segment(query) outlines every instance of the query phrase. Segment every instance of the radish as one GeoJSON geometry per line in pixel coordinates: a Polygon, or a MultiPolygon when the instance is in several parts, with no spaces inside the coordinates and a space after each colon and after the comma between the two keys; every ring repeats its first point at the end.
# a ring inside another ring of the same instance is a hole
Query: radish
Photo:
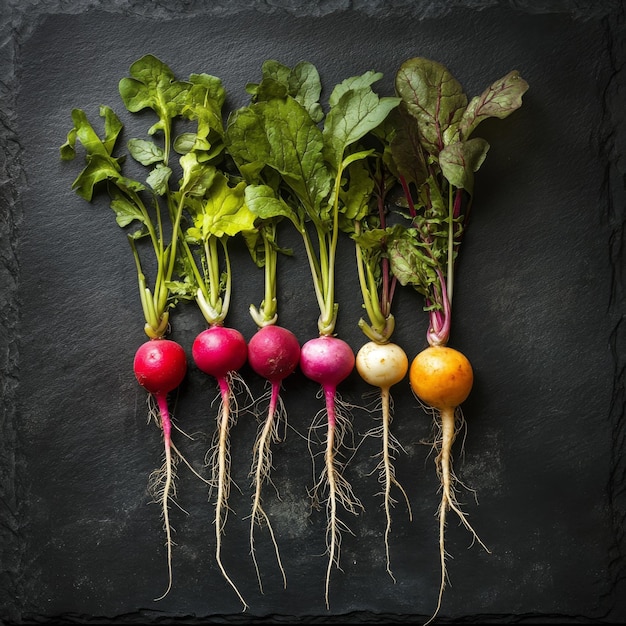
{"type": "Polygon", "coordinates": [[[395,86],[403,101],[392,118],[393,132],[387,135],[391,166],[403,189],[410,223],[408,228],[397,227],[387,239],[388,253],[394,274],[402,285],[409,284],[424,296],[429,319],[427,338],[428,346],[415,357],[409,368],[410,386],[415,395],[434,416],[439,431],[432,445],[438,452],[435,461],[441,488],[441,498],[438,510],[440,578],[436,608],[427,623],[431,622],[439,612],[447,579],[446,564],[445,530],[448,510],[455,512],[474,540],[489,552],[470,524],[456,499],[457,480],[452,465],[452,449],[458,430],[465,424],[460,406],[470,394],[474,376],[470,361],[460,352],[447,346],[450,335],[455,266],[462,238],[468,223],[474,184],[474,175],[485,159],[489,146],[485,140],[470,136],[481,121],[489,117],[504,118],[521,106],[521,98],[529,86],[515,70],[495,82],[480,95],[469,101],[458,82],[442,64],[418,57],[403,62],[396,75],[395,86]]]}
{"type": "MultiPolygon", "coordinates": [[[[281,212],[264,211],[257,218],[254,230],[244,233],[246,243],[254,262],[264,269],[264,298],[258,308],[252,303],[248,309],[258,329],[248,343],[248,362],[252,369],[267,382],[268,392],[255,401],[258,408],[267,400],[266,416],[261,421],[253,447],[253,457],[250,473],[253,491],[250,521],[250,552],[256,573],[260,591],[264,593],[255,547],[255,527],[266,525],[271,539],[285,589],[287,581],[277,541],[269,518],[262,504],[262,488],[266,482],[271,484],[272,455],[271,444],[280,442],[280,424],[287,425],[287,412],[280,395],[283,381],[294,372],[298,365],[300,356],[300,343],[290,330],[278,325],[277,274],[278,251],[289,254],[290,250],[280,249],[277,244],[277,226],[282,218],[281,212]]],[[[252,202],[248,205],[253,212],[256,205],[252,202]]]]}
{"type": "MultiPolygon", "coordinates": [[[[195,300],[209,327],[198,334],[193,343],[192,356],[198,369],[217,379],[220,401],[213,446],[207,455],[211,473],[211,494],[215,489],[215,556],[220,572],[239,598],[245,611],[248,606],[222,562],[222,539],[227,519],[231,483],[230,452],[230,430],[237,420],[237,407],[234,383],[245,385],[238,371],[247,361],[247,345],[243,336],[238,330],[226,327],[224,323],[229,310],[232,286],[232,276],[228,246],[229,239],[239,233],[253,229],[255,217],[244,204],[245,182],[240,181],[231,186],[230,178],[222,171],[214,171],[203,179],[209,182],[203,187],[202,195],[186,198],[185,207],[192,220],[192,225],[184,232],[183,245],[185,251],[184,274],[179,288],[187,297],[195,300]]],[[[193,151],[181,159],[189,170],[190,177],[204,168],[193,151]]]]}
{"type": "Polygon", "coordinates": [[[140,346],[136,352],[134,359],[134,372],[138,382],[143,387],[153,396],[157,404],[159,415],[158,423],[162,429],[165,455],[164,467],[154,477],[154,481],[157,486],[163,481],[163,486],[161,490],[161,502],[166,538],[168,573],[169,584],[165,593],[171,588],[172,578],[172,549],[173,543],[169,518],[168,501],[173,490],[175,460],[172,457],[171,429],[172,425],[168,408],[167,395],[181,384],[187,372],[187,360],[185,352],[181,345],[171,340],[163,339],[151,339],[140,346]]]}
{"type": "MultiPolygon", "coordinates": [[[[175,493],[174,478],[176,463],[181,459],[194,474],[204,480],[181,455],[171,440],[172,423],[166,396],[179,386],[186,374],[187,363],[184,349],[174,341],[164,338],[170,329],[170,313],[179,297],[176,281],[178,246],[184,199],[198,189],[198,176],[187,176],[180,181],[177,189],[171,182],[169,159],[174,141],[172,134],[173,119],[185,116],[196,106],[198,83],[215,82],[196,76],[186,82],[176,80],[170,68],[152,55],[145,55],[130,66],[130,75],[119,82],[119,92],[128,111],[137,112],[149,108],[157,115],[158,121],[149,128],[148,135],[154,135],[156,140],[130,139],[127,145],[131,158],[150,169],[145,183],[123,176],[121,167],[126,155],[114,157],[113,152],[124,125],[110,107],[100,106],[100,113],[104,120],[104,135],[101,139],[88,120],[84,111],[77,109],[72,110],[73,125],[61,150],[61,158],[68,161],[75,157],[77,140],[83,145],[86,153],[86,166],[72,184],[77,193],[87,201],[92,200],[96,185],[106,183],[118,225],[126,230],[135,262],[141,305],[144,317],[144,331],[149,340],[137,349],[134,361],[134,371],[138,382],[149,394],[150,413],[162,431],[165,459],[163,467],[152,474],[150,484],[153,495],[161,504],[166,541],[168,581],[165,592],[157,599],[164,597],[172,587],[172,539],[168,503],[175,493]],[[138,241],[148,244],[140,250],[151,250],[154,256],[151,263],[156,275],[151,289],[144,272],[138,241]]],[[[203,99],[204,105],[211,109],[213,100],[203,99]]],[[[208,125],[202,121],[203,132],[208,132],[208,125]]]]}
{"type": "Polygon", "coordinates": [[[320,313],[318,320],[318,336],[302,345],[300,365],[304,374],[321,385],[325,397],[326,439],[324,469],[313,491],[313,499],[326,487],[327,539],[328,562],[325,579],[325,601],[328,608],[330,580],[333,565],[339,565],[340,531],[347,527],[338,518],[338,503],[352,514],[362,507],[342,473],[343,465],[336,459],[351,421],[338,407],[337,385],[351,374],[354,367],[354,355],[351,348],[341,340],[333,336],[339,307],[335,300],[335,265],[341,216],[349,210],[352,197],[361,193],[359,181],[345,177],[349,165],[368,156],[370,151],[357,148],[357,144],[366,134],[379,125],[399,102],[399,98],[379,98],[370,87],[383,76],[373,71],[347,79],[335,87],[330,95],[326,115],[320,102],[321,82],[316,67],[304,61],[291,69],[274,60],[263,63],[261,84],[248,84],[247,89],[252,95],[252,103],[231,114],[227,127],[227,148],[240,170],[248,173],[247,204],[257,215],[281,215],[290,220],[302,237],[320,313]]]}
{"type": "MultiPolygon", "coordinates": [[[[367,314],[368,320],[361,318],[357,324],[370,340],[359,349],[356,358],[356,369],[364,381],[378,389],[381,425],[368,431],[365,435],[380,437],[383,442],[378,466],[379,480],[383,487],[383,505],[386,520],[384,538],[387,572],[395,583],[391,567],[389,538],[392,524],[391,509],[396,502],[392,496],[392,487],[398,488],[403,497],[407,508],[409,519],[412,519],[411,506],[406,492],[397,479],[393,462],[395,452],[403,448],[391,432],[392,411],[391,387],[403,380],[408,370],[408,358],[403,348],[390,341],[396,325],[391,309],[397,280],[392,272],[387,254],[386,239],[392,230],[388,230],[386,199],[388,192],[397,182],[385,166],[382,151],[372,154],[373,166],[366,169],[368,161],[359,161],[350,165],[350,175],[361,181],[368,181],[367,187],[361,182],[364,193],[352,204],[353,221],[344,223],[344,228],[352,237],[355,243],[357,267],[364,308],[367,314]]],[[[385,144],[384,126],[373,131],[373,135],[380,136],[385,144]]]]}
{"type": "Polygon", "coordinates": [[[231,409],[233,402],[232,380],[247,360],[247,346],[243,335],[237,330],[215,324],[203,331],[195,338],[192,348],[192,356],[197,367],[203,372],[216,378],[219,387],[221,399],[220,410],[217,417],[216,441],[210,454],[210,465],[212,469],[212,477],[211,486],[216,489],[215,506],[216,560],[222,574],[234,590],[246,609],[247,604],[223,566],[221,556],[221,539],[226,522],[231,482],[230,477],[230,453],[229,430],[236,420],[236,416],[231,409]]]}
{"type": "Polygon", "coordinates": [[[262,487],[265,481],[271,482],[272,455],[271,444],[280,440],[278,427],[281,420],[286,424],[286,413],[280,395],[280,391],[283,380],[294,372],[300,360],[300,345],[295,335],[287,329],[273,323],[259,328],[248,343],[248,362],[256,373],[268,381],[270,388],[268,408],[253,447],[253,460],[251,472],[254,490],[250,529],[250,548],[260,588],[263,592],[260,573],[255,553],[254,540],[254,530],[256,524],[266,523],[274,546],[277,560],[283,579],[284,588],[287,583],[285,571],[281,560],[277,542],[268,516],[262,505],[262,487]]]}

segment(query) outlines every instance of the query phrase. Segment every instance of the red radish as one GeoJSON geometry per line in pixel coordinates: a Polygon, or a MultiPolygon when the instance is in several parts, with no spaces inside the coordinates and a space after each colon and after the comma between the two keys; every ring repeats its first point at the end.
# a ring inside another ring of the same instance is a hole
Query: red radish
{"type": "Polygon", "coordinates": [[[137,381],[153,396],[157,403],[159,414],[159,424],[162,430],[165,454],[165,460],[163,468],[159,472],[155,482],[161,483],[160,475],[164,476],[163,480],[164,484],[160,493],[166,538],[168,573],[168,586],[162,597],[168,593],[172,584],[172,542],[168,503],[173,488],[174,468],[175,464],[172,459],[171,431],[172,425],[167,402],[167,395],[181,384],[186,374],[187,368],[187,359],[183,347],[175,341],[164,339],[152,339],[141,345],[136,352],[134,359],[134,371],[137,381]]]}
{"type": "MultiPolygon", "coordinates": [[[[179,256],[179,238],[184,200],[196,187],[196,176],[170,177],[162,173],[170,171],[169,155],[174,153],[172,131],[174,118],[183,116],[189,105],[194,104],[194,119],[206,119],[199,108],[214,111],[213,105],[219,97],[217,84],[213,85],[211,98],[196,98],[183,106],[181,99],[190,94],[189,83],[177,81],[170,68],[152,55],[145,55],[130,66],[130,75],[118,82],[119,93],[128,111],[135,112],[150,108],[159,119],[150,121],[150,141],[129,138],[126,144],[129,154],[113,155],[124,127],[120,119],[110,107],[100,106],[100,114],[104,121],[104,135],[100,137],[82,109],[72,109],[73,125],[61,150],[61,159],[69,160],[75,159],[77,142],[81,143],[85,154],[85,166],[71,186],[86,201],[91,202],[97,186],[105,186],[117,223],[124,230],[134,257],[141,306],[144,320],[143,329],[150,341],[140,346],[135,355],[134,370],[137,380],[149,393],[150,414],[162,430],[165,450],[164,466],[151,474],[150,489],[156,501],[161,502],[167,541],[168,584],[164,596],[172,587],[172,542],[167,502],[175,496],[174,471],[177,460],[182,460],[194,474],[202,479],[182,456],[171,440],[172,424],[167,404],[167,394],[178,386],[184,377],[187,367],[184,349],[174,342],[163,338],[170,331],[170,315],[180,297],[176,284],[179,256]],[[136,181],[122,171],[129,157],[148,169],[136,181]],[[144,272],[144,255],[148,255],[153,278],[151,284],[144,272]],[[168,85],[167,96],[163,91],[156,95],[157,85],[168,85]],[[162,97],[176,99],[176,106],[163,101],[162,97]],[[158,189],[150,188],[156,182],[158,189]]],[[[180,162],[184,169],[190,170],[184,156],[180,162]]]]}
{"type": "Polygon", "coordinates": [[[279,441],[278,425],[285,412],[280,397],[280,390],[283,380],[294,372],[299,363],[301,348],[296,336],[286,328],[273,323],[260,327],[248,343],[248,362],[254,371],[269,382],[270,387],[268,408],[265,419],[261,425],[253,449],[252,473],[254,490],[250,529],[250,548],[261,593],[263,589],[254,546],[254,530],[257,523],[265,522],[273,543],[277,560],[283,579],[283,584],[286,588],[286,577],[278,549],[278,545],[268,516],[263,507],[261,499],[262,485],[267,481],[271,482],[270,473],[272,465],[271,443],[279,441]]]}
{"type": "Polygon", "coordinates": [[[224,577],[236,593],[243,605],[245,610],[248,606],[224,567],[221,558],[221,539],[226,522],[231,482],[230,473],[230,444],[229,435],[230,427],[236,422],[236,413],[230,410],[233,401],[232,382],[240,368],[245,364],[247,357],[247,345],[243,336],[238,330],[215,324],[199,334],[193,342],[192,355],[195,363],[201,371],[216,378],[218,383],[221,399],[220,410],[217,416],[217,429],[214,445],[210,453],[212,473],[211,486],[216,489],[215,508],[216,556],[217,563],[224,577]]]}
{"type": "Polygon", "coordinates": [[[349,422],[338,408],[337,386],[351,374],[355,365],[355,356],[348,343],[336,337],[323,335],[306,342],[302,347],[300,359],[300,368],[305,376],[321,385],[325,400],[326,433],[326,444],[324,468],[318,481],[313,490],[315,497],[321,487],[327,487],[328,493],[326,502],[328,520],[327,539],[328,543],[327,548],[329,556],[325,580],[325,596],[327,607],[329,606],[329,592],[331,571],[333,564],[339,567],[340,531],[344,526],[338,518],[338,506],[341,505],[350,512],[356,514],[358,508],[362,508],[360,501],[356,498],[350,485],[342,473],[343,465],[337,459],[337,452],[342,446],[344,437],[350,426],[349,422]]]}
{"type": "Polygon", "coordinates": [[[139,347],[134,358],[134,372],[139,384],[156,397],[165,395],[179,386],[184,379],[187,369],[187,361],[185,352],[182,346],[174,341],[166,339],[154,339],[146,342],[139,347]]]}
{"type": "Polygon", "coordinates": [[[237,371],[245,364],[247,357],[247,347],[244,337],[238,330],[218,325],[214,325],[200,333],[196,338],[192,347],[192,356],[197,367],[207,374],[213,376],[219,380],[227,377],[230,372],[237,371]]]}

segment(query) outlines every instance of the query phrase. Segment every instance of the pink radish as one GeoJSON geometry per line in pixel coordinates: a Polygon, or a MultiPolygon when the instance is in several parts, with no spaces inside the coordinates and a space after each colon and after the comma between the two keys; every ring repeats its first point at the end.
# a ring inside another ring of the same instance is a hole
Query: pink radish
{"type": "Polygon", "coordinates": [[[337,452],[342,447],[344,437],[350,425],[338,408],[337,386],[351,374],[355,365],[355,356],[348,343],[338,338],[326,334],[306,342],[302,347],[300,359],[300,368],[305,376],[321,385],[325,399],[326,433],[326,444],[324,468],[318,482],[314,487],[314,496],[317,497],[318,490],[327,487],[328,493],[326,500],[328,517],[327,546],[329,557],[325,580],[325,599],[328,607],[331,569],[333,565],[339,566],[340,539],[340,527],[344,526],[337,517],[339,503],[348,511],[355,514],[362,505],[355,496],[350,485],[342,474],[343,464],[337,460],[337,452]]]}
{"type": "Polygon", "coordinates": [[[264,482],[271,482],[270,473],[272,465],[271,443],[280,441],[278,426],[282,415],[286,419],[280,395],[280,391],[283,380],[294,372],[299,363],[301,350],[300,345],[295,335],[287,329],[273,323],[260,327],[248,343],[248,363],[257,374],[267,380],[270,386],[268,410],[260,428],[253,449],[253,460],[251,473],[254,490],[250,529],[250,547],[260,589],[263,590],[254,544],[254,530],[256,524],[266,523],[273,543],[277,560],[283,579],[283,584],[286,588],[286,576],[280,556],[277,542],[269,518],[262,505],[261,494],[264,482]]]}
{"type": "Polygon", "coordinates": [[[231,482],[230,473],[230,444],[229,435],[230,427],[236,422],[236,413],[230,410],[233,401],[232,382],[240,368],[245,364],[247,357],[247,345],[243,336],[238,330],[215,324],[200,333],[193,342],[192,355],[194,362],[201,371],[216,378],[218,383],[221,399],[220,411],[217,416],[217,429],[215,443],[210,453],[212,472],[211,486],[216,489],[215,509],[216,561],[224,577],[233,589],[246,609],[247,604],[223,566],[221,555],[221,539],[226,522],[231,482]]]}

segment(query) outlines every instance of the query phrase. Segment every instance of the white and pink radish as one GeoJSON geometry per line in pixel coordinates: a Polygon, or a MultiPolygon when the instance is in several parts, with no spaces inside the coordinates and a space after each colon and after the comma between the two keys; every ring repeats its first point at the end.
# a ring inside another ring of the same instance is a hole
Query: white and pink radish
{"type": "Polygon", "coordinates": [[[489,146],[484,139],[470,136],[482,120],[491,117],[504,118],[520,107],[528,85],[515,70],[491,85],[480,95],[468,100],[460,84],[442,64],[419,57],[404,61],[396,74],[395,87],[403,102],[394,118],[395,128],[389,145],[391,160],[404,192],[410,223],[406,229],[398,228],[388,246],[393,272],[403,285],[409,284],[424,296],[429,322],[426,339],[428,344],[412,361],[409,371],[410,386],[417,398],[434,417],[438,434],[432,444],[438,453],[434,461],[442,492],[438,509],[440,577],[436,608],[427,623],[431,622],[440,610],[447,579],[445,533],[448,511],[454,512],[476,542],[488,551],[472,527],[457,500],[456,489],[459,484],[452,467],[452,450],[456,436],[465,421],[460,407],[472,389],[474,375],[470,362],[461,352],[447,346],[450,334],[455,265],[463,235],[467,227],[474,187],[474,175],[485,159],[489,146]]]}

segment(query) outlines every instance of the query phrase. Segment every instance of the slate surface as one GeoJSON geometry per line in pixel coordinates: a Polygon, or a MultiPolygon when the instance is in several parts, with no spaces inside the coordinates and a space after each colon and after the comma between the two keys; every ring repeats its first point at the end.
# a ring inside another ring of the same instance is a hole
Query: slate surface
{"type": "MultiPolygon", "coordinates": [[[[469,424],[463,453],[456,451],[458,477],[473,490],[460,493],[472,523],[492,552],[487,554],[452,520],[449,526],[449,585],[438,623],[622,623],[626,618],[624,579],[624,327],[623,260],[624,228],[624,12],[622,2],[215,2],[17,2],[3,0],[1,6],[0,345],[0,619],[4,623],[348,623],[423,622],[434,609],[439,579],[436,532],[437,483],[426,444],[431,425],[404,383],[395,390],[394,433],[406,451],[397,456],[396,473],[412,501],[413,521],[400,501],[394,510],[391,552],[395,585],[384,570],[384,520],[374,466],[379,440],[365,439],[346,471],[366,511],[346,521],[353,533],[344,535],[341,570],[332,574],[330,611],[323,602],[325,518],[310,506],[311,463],[303,436],[320,406],[316,387],[297,374],[284,385],[291,429],[274,451],[274,480],[283,499],[265,495],[287,569],[288,587],[283,590],[267,535],[256,537],[266,594],[258,592],[248,546],[249,462],[257,422],[244,411],[232,431],[233,488],[224,545],[224,563],[251,606],[246,615],[215,567],[212,506],[204,486],[181,466],[179,473],[173,591],[155,603],[166,582],[160,513],[146,492],[148,476],[161,462],[159,431],[147,421],[145,397],[130,371],[134,350],[144,339],[131,254],[103,196],[89,206],[69,189],[79,166],[60,163],[58,149],[71,125],[70,109],[80,107],[95,117],[101,103],[123,112],[116,85],[133,61],[149,51],[168,63],[179,78],[203,71],[223,78],[231,108],[246,102],[245,83],[259,79],[261,62],[271,57],[289,65],[305,59],[319,67],[326,90],[344,78],[373,68],[385,73],[377,91],[391,95],[394,71],[405,58],[420,55],[445,63],[471,96],[514,68],[531,84],[521,109],[507,120],[486,122],[480,132],[492,146],[478,177],[472,225],[463,244],[451,344],[468,353],[476,371],[476,386],[464,409],[469,424]]],[[[177,438],[188,459],[200,470],[214,427],[216,385],[192,367],[174,408],[179,425],[196,439],[177,438]]],[[[286,230],[283,239],[296,253],[279,271],[281,321],[303,341],[315,335],[317,313],[299,240],[286,230]]],[[[246,307],[262,299],[261,277],[240,247],[234,250],[235,287],[229,322],[249,338],[255,329],[246,307]]],[[[339,332],[356,350],[365,340],[355,323],[361,313],[351,250],[343,249],[339,269],[339,332]]],[[[411,356],[424,346],[425,321],[420,296],[404,290],[396,301],[397,340],[411,356]]],[[[363,407],[369,390],[354,374],[342,387],[343,399],[354,404],[353,422],[357,437],[376,424],[363,407]]],[[[173,336],[188,348],[204,322],[191,306],[178,313],[173,336]]],[[[130,136],[145,131],[145,124],[126,116],[130,136]]],[[[262,383],[243,370],[254,395],[263,392],[262,383]]]]}

